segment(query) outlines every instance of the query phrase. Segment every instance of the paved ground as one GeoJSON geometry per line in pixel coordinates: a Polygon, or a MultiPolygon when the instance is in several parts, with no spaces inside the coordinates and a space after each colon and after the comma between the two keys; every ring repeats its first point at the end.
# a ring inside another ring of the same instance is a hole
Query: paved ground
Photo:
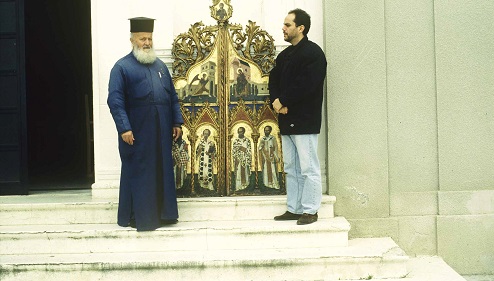
{"type": "Polygon", "coordinates": [[[494,275],[471,275],[469,276],[462,276],[468,281],[494,281],[494,275]]]}

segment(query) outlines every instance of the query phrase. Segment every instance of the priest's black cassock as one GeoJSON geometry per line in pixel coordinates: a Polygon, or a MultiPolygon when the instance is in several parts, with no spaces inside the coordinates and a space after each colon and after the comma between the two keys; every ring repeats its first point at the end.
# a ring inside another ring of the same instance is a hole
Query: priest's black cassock
{"type": "Polygon", "coordinates": [[[128,226],[133,219],[138,231],[154,230],[160,226],[161,220],[174,220],[178,218],[178,212],[173,170],[172,149],[172,127],[183,122],[177,95],[169,72],[166,66],[160,59],[156,59],[152,64],[145,64],[138,62],[132,52],[116,62],[110,73],[108,104],[117,128],[120,157],[122,162],[119,197],[118,216],[118,226],[128,226]],[[120,134],[131,130],[135,139],[133,146],[123,142],[120,134]]]}

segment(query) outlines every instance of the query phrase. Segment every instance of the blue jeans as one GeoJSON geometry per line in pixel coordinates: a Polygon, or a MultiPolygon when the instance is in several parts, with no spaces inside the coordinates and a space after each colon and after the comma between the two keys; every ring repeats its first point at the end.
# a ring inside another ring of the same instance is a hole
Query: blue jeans
{"type": "Polygon", "coordinates": [[[287,208],[289,212],[297,214],[307,213],[308,214],[315,214],[320,208],[322,196],[322,190],[320,166],[317,154],[318,134],[305,134],[303,135],[282,135],[282,146],[284,166],[284,170],[286,174],[287,204],[287,208]]]}

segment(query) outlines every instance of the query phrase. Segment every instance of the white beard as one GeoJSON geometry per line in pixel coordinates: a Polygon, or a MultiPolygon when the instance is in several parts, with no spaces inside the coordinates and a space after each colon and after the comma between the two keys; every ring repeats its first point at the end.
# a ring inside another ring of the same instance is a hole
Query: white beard
{"type": "Polygon", "coordinates": [[[143,64],[153,64],[157,57],[155,52],[153,48],[147,49],[149,50],[140,49],[136,46],[133,46],[133,54],[138,61],[143,64]]]}

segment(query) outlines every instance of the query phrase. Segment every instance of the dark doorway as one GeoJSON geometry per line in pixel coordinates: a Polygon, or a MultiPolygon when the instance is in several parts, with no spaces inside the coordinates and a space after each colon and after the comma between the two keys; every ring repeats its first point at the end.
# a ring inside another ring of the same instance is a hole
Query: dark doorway
{"type": "Polygon", "coordinates": [[[90,0],[65,1],[61,0],[25,0],[26,72],[27,133],[28,159],[28,180],[30,189],[62,189],[89,188],[94,179],[93,172],[94,163],[93,156],[92,125],[92,74],[91,29],[91,9],[90,0]]]}

